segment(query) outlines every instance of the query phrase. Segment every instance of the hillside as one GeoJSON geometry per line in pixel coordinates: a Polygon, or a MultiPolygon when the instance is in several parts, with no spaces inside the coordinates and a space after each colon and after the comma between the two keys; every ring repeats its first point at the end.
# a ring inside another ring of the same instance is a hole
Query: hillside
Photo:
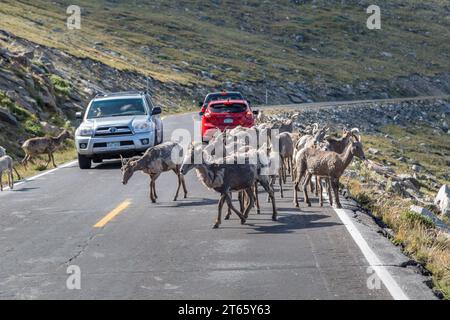
{"type": "Polygon", "coordinates": [[[205,93],[213,89],[231,88],[240,90],[255,104],[264,103],[267,87],[269,104],[427,95],[437,95],[450,92],[450,46],[448,40],[450,21],[450,6],[441,1],[431,1],[426,4],[416,1],[393,1],[382,5],[382,30],[373,31],[366,29],[366,9],[371,1],[340,1],[338,5],[331,1],[136,1],[78,1],[82,11],[81,30],[68,30],[66,25],[68,1],[22,0],[3,0],[0,4],[0,143],[21,157],[20,143],[28,137],[53,132],[68,120],[73,122],[75,112],[83,109],[94,94],[101,91],[145,89],[147,81],[157,104],[162,105],[166,113],[192,109],[205,93]]]}
{"type": "Polygon", "coordinates": [[[60,49],[77,57],[91,58],[122,70],[133,70],[150,76],[157,81],[174,83],[194,88],[193,99],[201,87],[238,86],[259,102],[263,102],[262,95],[253,92],[263,92],[267,84],[271,102],[299,102],[309,100],[325,100],[362,97],[380,98],[450,92],[448,73],[450,66],[448,37],[450,24],[450,6],[441,1],[391,1],[382,5],[382,30],[372,31],[366,28],[366,8],[373,2],[369,1],[265,1],[250,0],[206,1],[78,1],[82,11],[81,30],[67,30],[66,25],[66,10],[71,1],[25,1],[5,0],[0,5],[0,28],[36,43],[60,49]]]}

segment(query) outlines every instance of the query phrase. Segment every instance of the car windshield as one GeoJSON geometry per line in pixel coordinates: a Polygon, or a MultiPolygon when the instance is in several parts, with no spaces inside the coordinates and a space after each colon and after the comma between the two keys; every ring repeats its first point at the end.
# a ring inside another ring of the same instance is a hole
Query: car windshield
{"type": "Polygon", "coordinates": [[[211,94],[208,96],[207,97],[205,103],[208,104],[212,101],[225,100],[244,100],[243,96],[239,93],[218,93],[216,94],[211,94]]]}
{"type": "Polygon", "coordinates": [[[91,105],[89,112],[87,116],[88,119],[110,117],[122,116],[145,115],[147,114],[145,107],[141,98],[130,98],[126,99],[122,99],[106,100],[94,101],[91,105]]]}
{"type": "Polygon", "coordinates": [[[220,104],[213,104],[209,107],[211,111],[211,112],[218,113],[238,113],[246,111],[247,108],[245,104],[238,103],[230,104],[222,104],[218,103],[220,104]]]}

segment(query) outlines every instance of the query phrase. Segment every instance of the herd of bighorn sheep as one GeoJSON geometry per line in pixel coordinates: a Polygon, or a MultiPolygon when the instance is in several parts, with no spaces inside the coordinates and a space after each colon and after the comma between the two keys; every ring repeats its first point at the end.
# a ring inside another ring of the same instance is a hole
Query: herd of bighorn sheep
{"type": "MultiPolygon", "coordinates": [[[[34,158],[40,155],[48,155],[48,160],[45,166],[46,169],[51,161],[54,167],[56,167],[53,154],[63,143],[67,139],[72,138],[71,134],[68,130],[64,130],[56,137],[48,137],[50,136],[30,138],[23,143],[22,148],[25,152],[25,156],[21,163],[26,169],[28,162],[34,163],[34,158]]],[[[14,187],[14,177],[13,172],[15,172],[19,180],[22,178],[15,168],[14,161],[11,156],[7,155],[5,148],[0,146],[0,191],[3,191],[3,176],[6,172],[8,179],[8,185],[12,190],[14,187]]]]}
{"type": "Polygon", "coordinates": [[[228,208],[227,220],[234,211],[244,225],[252,208],[256,206],[257,213],[260,213],[258,190],[259,185],[268,193],[268,200],[272,205],[272,220],[277,221],[277,212],[275,192],[275,183],[278,179],[280,196],[284,198],[283,189],[290,175],[294,188],[294,204],[298,207],[298,191],[302,190],[304,194],[304,201],[311,206],[308,194],[308,186],[320,196],[320,205],[323,206],[322,188],[326,185],[330,205],[341,207],[338,190],[340,178],[354,157],[365,160],[360,134],[357,128],[350,130],[344,129],[342,137],[335,138],[328,135],[329,128],[315,124],[304,127],[294,128],[294,123],[300,115],[296,114],[288,120],[264,122],[260,117],[257,125],[251,128],[238,127],[219,132],[207,143],[192,143],[186,147],[177,142],[167,142],[149,149],[142,157],[136,157],[126,160],[122,159],[122,183],[126,185],[135,171],[142,171],[150,176],[150,200],[155,203],[157,198],[155,181],[162,172],[172,171],[178,176],[178,184],[174,202],[177,198],[182,185],[186,199],[187,193],[184,177],[192,168],[196,170],[198,178],[206,187],[219,193],[218,214],[213,228],[218,228],[222,222],[222,212],[225,202],[228,208]],[[232,193],[238,193],[239,208],[235,207],[232,200],[232,193]],[[315,186],[311,181],[315,175],[315,186]]]}

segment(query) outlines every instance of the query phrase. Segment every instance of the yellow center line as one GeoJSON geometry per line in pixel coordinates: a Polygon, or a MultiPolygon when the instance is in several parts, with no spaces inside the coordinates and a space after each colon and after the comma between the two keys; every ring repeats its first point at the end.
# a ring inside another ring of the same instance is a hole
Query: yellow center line
{"type": "Polygon", "coordinates": [[[115,217],[122,212],[127,208],[128,208],[131,203],[131,199],[127,199],[110,212],[103,218],[94,225],[94,228],[101,228],[103,227],[110,221],[115,217]]]}

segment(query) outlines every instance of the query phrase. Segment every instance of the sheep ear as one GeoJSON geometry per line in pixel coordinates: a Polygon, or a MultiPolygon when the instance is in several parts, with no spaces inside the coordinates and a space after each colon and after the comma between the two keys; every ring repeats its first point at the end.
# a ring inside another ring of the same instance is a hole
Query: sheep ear
{"type": "Polygon", "coordinates": [[[126,161],[122,156],[121,154],[120,157],[122,165],[123,167],[126,163],[126,161]]]}

